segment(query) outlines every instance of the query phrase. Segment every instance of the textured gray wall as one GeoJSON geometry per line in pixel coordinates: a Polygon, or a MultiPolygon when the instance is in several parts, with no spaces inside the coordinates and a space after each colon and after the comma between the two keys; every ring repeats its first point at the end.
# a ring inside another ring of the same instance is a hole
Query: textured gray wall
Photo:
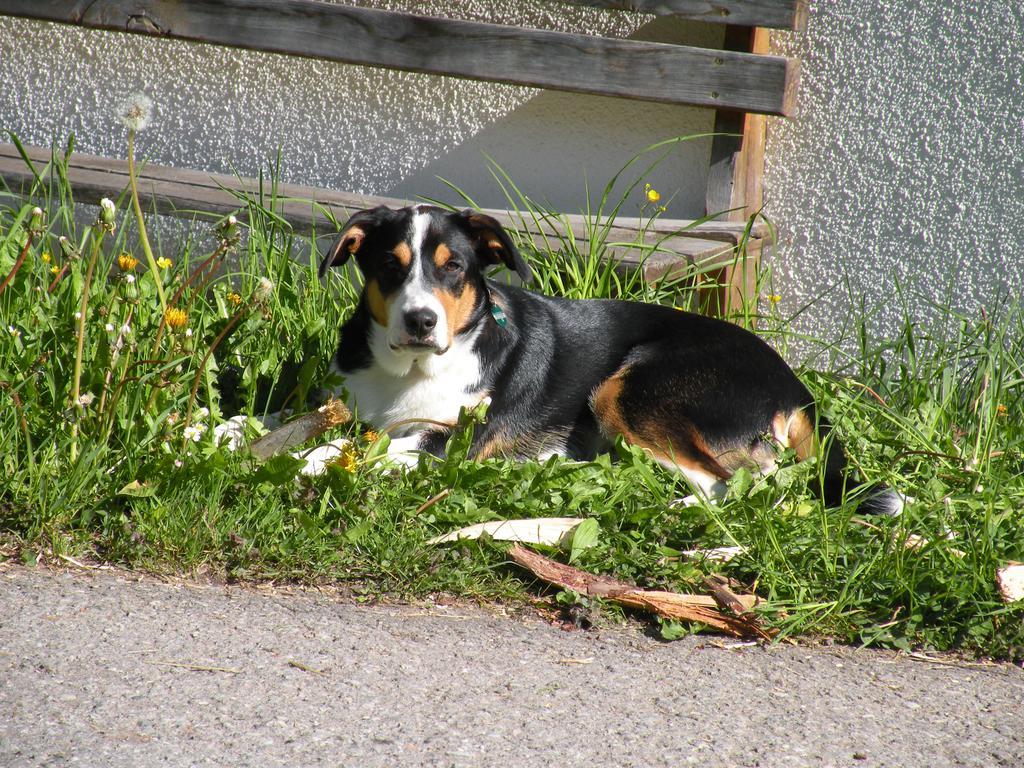
{"type": "MultiPolygon", "coordinates": [[[[81,150],[115,157],[123,154],[124,131],[110,116],[113,105],[137,89],[152,96],[157,110],[152,127],[139,137],[140,148],[156,163],[252,175],[281,147],[286,181],[376,194],[454,198],[434,177],[442,176],[464,187],[483,205],[502,206],[503,199],[487,172],[483,150],[498,160],[527,192],[563,210],[578,211],[584,206],[584,178],[599,189],[634,152],[665,138],[712,130],[711,110],[667,106],[398,72],[34,22],[0,17],[0,128],[14,130],[25,142],[46,144],[74,132],[81,150]]],[[[640,37],[715,47],[721,43],[722,28],[714,25],[650,22],[649,17],[534,0],[363,1],[359,4],[600,35],[640,37]]],[[[702,215],[710,141],[687,143],[649,177],[667,199],[675,192],[670,215],[702,215]]]]}
{"type": "Polygon", "coordinates": [[[898,329],[903,311],[896,297],[896,284],[906,287],[914,318],[933,327],[942,316],[928,303],[951,304],[970,315],[992,306],[1002,291],[1019,298],[1024,289],[1024,4],[1017,0],[907,0],[867,3],[858,0],[825,0],[813,3],[806,35],[775,35],[775,51],[801,58],[803,65],[797,118],[770,121],[765,187],[768,213],[780,228],[781,244],[775,257],[775,289],[786,312],[818,299],[798,323],[803,331],[834,339],[862,313],[852,312],[846,286],[878,310],[870,325],[886,335],[898,329]]]}

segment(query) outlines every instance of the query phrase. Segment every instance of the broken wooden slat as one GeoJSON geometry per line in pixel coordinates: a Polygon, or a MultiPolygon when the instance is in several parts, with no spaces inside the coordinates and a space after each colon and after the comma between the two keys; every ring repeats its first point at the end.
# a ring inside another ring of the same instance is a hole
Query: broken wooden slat
{"type": "Polygon", "coordinates": [[[249,446],[249,452],[258,460],[266,460],[322,435],[329,430],[351,420],[352,414],[341,400],[331,400],[323,406],[300,417],[259,438],[249,446]]]}
{"type": "Polygon", "coordinates": [[[806,28],[807,10],[807,0],[561,0],[573,4],[626,10],[659,15],[672,15],[684,18],[714,23],[787,29],[801,31],[806,28]]]}
{"type": "MultiPolygon", "coordinates": [[[[733,261],[735,244],[742,238],[745,227],[742,223],[713,221],[694,226],[692,221],[660,219],[653,221],[623,217],[608,231],[609,241],[635,242],[642,231],[641,241],[650,246],[660,244],[661,252],[654,253],[627,247],[609,249],[625,271],[642,265],[648,280],[672,275],[693,265],[703,270],[733,261]]],[[[222,215],[235,212],[245,205],[238,196],[260,197],[259,180],[149,164],[142,165],[137,184],[145,206],[162,214],[192,217],[196,211],[222,215]]],[[[275,211],[299,233],[315,228],[322,233],[333,233],[334,227],[311,201],[315,201],[343,223],[355,211],[380,205],[399,207],[411,203],[401,199],[351,193],[293,184],[277,184],[275,211]]],[[[117,198],[128,186],[127,162],[83,153],[74,153],[66,175],[78,201],[96,204],[103,197],[117,198]]],[[[486,209],[503,224],[528,234],[536,246],[543,249],[545,235],[557,246],[557,237],[572,235],[584,253],[590,236],[588,220],[581,215],[568,215],[537,223],[529,216],[513,211],[486,209]]],[[[0,144],[0,175],[15,193],[31,186],[36,179],[13,144],[0,144]]],[[[39,147],[24,147],[39,173],[50,160],[51,150],[39,147]]],[[[764,224],[751,229],[755,238],[768,233],[764,224]]],[[[760,245],[757,239],[748,242],[748,251],[760,245]]],[[[264,191],[269,197],[269,184],[264,191]]]]}
{"type": "Polygon", "coordinates": [[[27,0],[0,0],[0,14],[64,23],[100,29],[166,37],[325,60],[655,102],[698,105],[786,115],[792,110],[799,65],[786,57],[751,54],[439,18],[306,0],[27,0]]]}

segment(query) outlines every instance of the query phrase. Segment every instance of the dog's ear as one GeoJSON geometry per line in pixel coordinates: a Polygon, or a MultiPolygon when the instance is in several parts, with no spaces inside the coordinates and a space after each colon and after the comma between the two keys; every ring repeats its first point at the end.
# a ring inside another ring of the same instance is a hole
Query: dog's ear
{"type": "Polygon", "coordinates": [[[514,270],[525,283],[532,282],[532,272],[530,267],[521,255],[500,223],[490,216],[467,209],[460,214],[466,228],[475,244],[477,253],[484,263],[495,264],[502,263],[510,269],[514,270]]]}
{"type": "Polygon", "coordinates": [[[351,256],[358,252],[368,233],[380,225],[391,211],[385,206],[380,206],[360,211],[351,216],[337,240],[320,264],[319,275],[322,279],[329,268],[341,266],[345,264],[351,256]]]}

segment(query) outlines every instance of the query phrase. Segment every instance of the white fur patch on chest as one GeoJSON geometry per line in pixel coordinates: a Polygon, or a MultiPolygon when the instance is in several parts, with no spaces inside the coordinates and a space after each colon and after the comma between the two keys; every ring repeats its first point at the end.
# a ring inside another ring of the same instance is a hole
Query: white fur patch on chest
{"type": "MultiPolygon", "coordinates": [[[[406,419],[427,419],[445,422],[456,422],[461,407],[477,405],[486,394],[480,387],[481,368],[479,359],[473,349],[476,333],[454,342],[444,355],[424,354],[413,356],[408,353],[395,354],[386,343],[385,329],[375,325],[369,340],[374,362],[370,367],[345,375],[344,386],[348,393],[348,406],[356,410],[359,419],[379,429],[406,419]]],[[[395,430],[391,436],[401,436],[428,428],[429,424],[412,423],[395,430]]]]}

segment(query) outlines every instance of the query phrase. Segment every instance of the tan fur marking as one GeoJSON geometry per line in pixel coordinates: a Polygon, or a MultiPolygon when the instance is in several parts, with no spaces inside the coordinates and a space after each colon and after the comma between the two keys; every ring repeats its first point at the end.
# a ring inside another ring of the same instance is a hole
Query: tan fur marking
{"type": "Polygon", "coordinates": [[[358,250],[366,236],[365,230],[358,226],[352,226],[342,234],[340,241],[346,245],[349,254],[353,254],[358,250]]]}
{"type": "Polygon", "coordinates": [[[687,436],[694,452],[691,456],[674,446],[671,438],[660,424],[650,421],[635,429],[630,428],[620,407],[619,399],[624,385],[623,377],[629,369],[621,369],[615,375],[608,379],[595,390],[591,400],[594,413],[605,435],[610,438],[620,434],[629,443],[643,448],[657,461],[667,466],[671,465],[716,479],[726,479],[732,474],[719,464],[700,433],[692,428],[687,436]]]}
{"type": "Polygon", "coordinates": [[[448,247],[443,243],[438,245],[434,253],[433,260],[436,267],[441,268],[451,259],[451,253],[448,247]]]}
{"type": "Polygon", "coordinates": [[[374,320],[382,326],[387,327],[388,323],[388,308],[378,283],[376,280],[371,280],[366,284],[366,289],[367,304],[374,320]]]}
{"type": "Polygon", "coordinates": [[[412,252],[410,247],[406,242],[401,242],[392,249],[392,253],[396,257],[403,267],[408,268],[412,261],[412,252]]]}
{"type": "Polygon", "coordinates": [[[814,426],[804,410],[794,410],[787,419],[787,430],[786,435],[788,442],[788,446],[793,448],[799,461],[805,460],[817,454],[817,438],[814,426]]]}
{"type": "Polygon", "coordinates": [[[595,389],[591,397],[592,408],[605,436],[611,439],[620,434],[632,443],[630,431],[620,410],[618,400],[623,388],[623,381],[621,377],[627,370],[621,370],[617,374],[607,379],[595,389]]]}
{"type": "Polygon", "coordinates": [[[449,339],[453,339],[460,332],[464,329],[472,313],[476,303],[477,293],[475,288],[468,283],[463,286],[461,294],[456,296],[449,292],[438,288],[433,289],[433,293],[444,308],[447,320],[449,335],[449,339]]]}
{"type": "Polygon", "coordinates": [[[498,457],[513,457],[515,452],[511,443],[507,440],[503,434],[497,434],[478,447],[474,453],[474,459],[479,460],[498,457]]]}

